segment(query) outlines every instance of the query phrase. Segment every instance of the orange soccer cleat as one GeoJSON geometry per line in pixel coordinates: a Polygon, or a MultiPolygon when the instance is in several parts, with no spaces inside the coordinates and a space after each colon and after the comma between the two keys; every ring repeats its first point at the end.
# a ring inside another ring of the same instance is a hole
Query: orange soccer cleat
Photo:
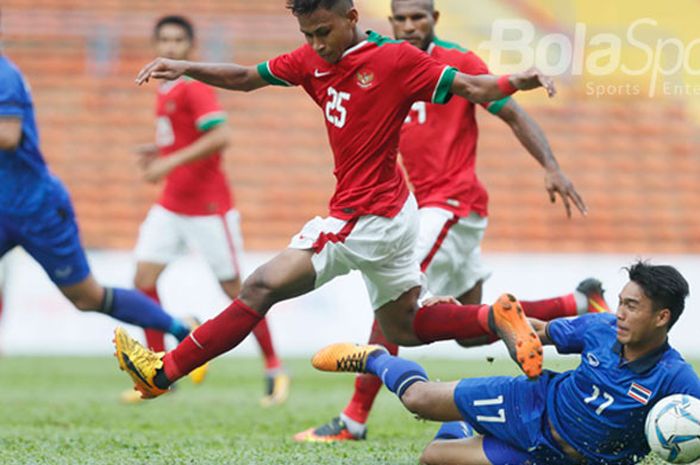
{"type": "Polygon", "coordinates": [[[518,300],[510,294],[502,294],[491,307],[489,313],[489,324],[506,345],[512,358],[529,378],[536,378],[542,373],[543,355],[542,343],[527,318],[518,300]]]}
{"type": "Polygon", "coordinates": [[[369,355],[378,351],[386,351],[385,347],[378,345],[361,345],[349,343],[336,343],[328,346],[322,349],[315,354],[312,359],[312,363],[313,367],[321,371],[336,372],[347,372],[364,373],[369,355]]]}

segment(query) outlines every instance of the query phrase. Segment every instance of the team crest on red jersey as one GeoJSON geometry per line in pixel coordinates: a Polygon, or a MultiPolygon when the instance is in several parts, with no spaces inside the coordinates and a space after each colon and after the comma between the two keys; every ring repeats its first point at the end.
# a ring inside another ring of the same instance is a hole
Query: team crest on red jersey
{"type": "Polygon", "coordinates": [[[375,77],[374,72],[366,70],[362,70],[356,73],[357,82],[358,86],[363,89],[367,89],[371,87],[374,83],[375,77]]]}

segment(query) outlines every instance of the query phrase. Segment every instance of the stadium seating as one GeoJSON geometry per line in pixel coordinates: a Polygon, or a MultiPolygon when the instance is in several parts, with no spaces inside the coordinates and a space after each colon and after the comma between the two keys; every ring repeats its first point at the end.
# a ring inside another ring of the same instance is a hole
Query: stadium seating
{"type": "MultiPolygon", "coordinates": [[[[595,100],[565,83],[560,100],[527,99],[525,105],[543,126],[560,161],[590,206],[590,217],[566,220],[561,206],[551,207],[543,188],[542,173],[501,122],[482,111],[479,171],[491,195],[491,221],[484,247],[492,251],[578,252],[582,251],[700,253],[700,185],[700,140],[697,123],[683,101],[667,99],[625,98],[595,100]]],[[[159,189],[141,182],[130,147],[153,139],[154,86],[136,87],[132,80],[139,68],[153,57],[148,41],[152,23],[162,12],[188,12],[184,1],[143,0],[3,0],[4,50],[22,68],[33,86],[44,151],[54,171],[64,180],[72,193],[87,247],[128,249],[134,245],[137,228],[159,189]]],[[[235,188],[248,248],[259,250],[281,249],[310,216],[323,215],[333,187],[332,162],[320,113],[300,90],[271,89],[252,94],[220,93],[234,129],[233,145],[226,155],[227,170],[235,188]]],[[[302,40],[295,23],[279,1],[201,0],[192,16],[199,30],[200,56],[214,60],[232,60],[253,64],[297,46],[302,40]]],[[[371,26],[385,29],[382,17],[366,22],[371,26]]],[[[519,1],[501,1],[499,8],[516,8],[519,1]]]]}

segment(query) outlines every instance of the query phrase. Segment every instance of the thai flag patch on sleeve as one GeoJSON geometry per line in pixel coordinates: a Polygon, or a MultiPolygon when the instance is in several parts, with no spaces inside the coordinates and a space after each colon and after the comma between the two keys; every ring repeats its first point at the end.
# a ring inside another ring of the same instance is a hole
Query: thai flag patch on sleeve
{"type": "Polygon", "coordinates": [[[653,393],[652,391],[636,383],[632,383],[627,393],[627,395],[631,397],[644,405],[648,403],[653,393]]]}

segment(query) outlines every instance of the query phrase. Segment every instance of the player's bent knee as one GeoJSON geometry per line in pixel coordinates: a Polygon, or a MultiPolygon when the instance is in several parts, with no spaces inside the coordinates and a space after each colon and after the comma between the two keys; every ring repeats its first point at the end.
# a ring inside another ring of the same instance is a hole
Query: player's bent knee
{"type": "Polygon", "coordinates": [[[426,418],[430,418],[430,410],[432,403],[425,389],[427,385],[426,383],[416,383],[406,390],[406,392],[401,396],[401,401],[408,410],[419,417],[426,418]]]}
{"type": "Polygon", "coordinates": [[[444,462],[443,458],[440,453],[434,442],[431,442],[423,451],[418,462],[422,465],[439,465],[444,462]]]}

